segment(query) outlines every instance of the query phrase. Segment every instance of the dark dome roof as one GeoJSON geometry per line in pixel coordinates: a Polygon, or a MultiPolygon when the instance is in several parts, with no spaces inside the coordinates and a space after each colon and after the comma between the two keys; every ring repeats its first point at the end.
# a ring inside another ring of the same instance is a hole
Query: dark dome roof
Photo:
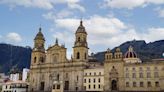
{"type": "Polygon", "coordinates": [[[137,55],[134,51],[132,46],[129,46],[128,50],[125,54],[125,58],[137,58],[137,55]]]}
{"type": "Polygon", "coordinates": [[[41,28],[39,28],[39,31],[36,36],[34,40],[40,39],[41,40],[45,40],[44,37],[44,36],[41,31],[41,28]]]}
{"type": "Polygon", "coordinates": [[[84,22],[80,21],[80,25],[77,30],[76,33],[83,33],[87,34],[85,30],[85,26],[84,28],[83,23],[84,22]]]}

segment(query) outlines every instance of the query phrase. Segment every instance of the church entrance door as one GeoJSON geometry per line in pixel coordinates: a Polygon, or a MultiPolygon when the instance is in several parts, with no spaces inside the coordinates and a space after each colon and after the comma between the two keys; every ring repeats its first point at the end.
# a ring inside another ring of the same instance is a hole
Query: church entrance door
{"type": "Polygon", "coordinates": [[[40,84],[40,90],[43,91],[44,91],[44,88],[45,84],[46,83],[42,82],[40,84]]]}
{"type": "Polygon", "coordinates": [[[112,80],[111,85],[111,90],[117,90],[117,81],[116,80],[112,80]]]}
{"type": "Polygon", "coordinates": [[[69,81],[65,81],[65,85],[64,90],[69,90],[69,81]]]}

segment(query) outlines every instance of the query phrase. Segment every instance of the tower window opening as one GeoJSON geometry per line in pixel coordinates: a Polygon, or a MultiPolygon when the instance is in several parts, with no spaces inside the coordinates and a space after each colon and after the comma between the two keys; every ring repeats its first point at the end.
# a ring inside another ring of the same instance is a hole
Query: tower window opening
{"type": "Polygon", "coordinates": [[[34,63],[36,63],[36,59],[38,58],[34,57],[34,63]]]}
{"type": "Polygon", "coordinates": [[[80,59],[80,53],[78,51],[77,55],[77,59],[80,59]]]}
{"type": "Polygon", "coordinates": [[[59,77],[60,77],[58,73],[57,75],[57,79],[59,82],[59,77]]]}
{"type": "Polygon", "coordinates": [[[85,52],[85,59],[87,59],[87,54],[85,52]]]}
{"type": "Polygon", "coordinates": [[[78,37],[78,41],[80,41],[80,37],[78,37]]]}
{"type": "Polygon", "coordinates": [[[106,58],[107,60],[108,58],[108,54],[106,58]]]}
{"type": "Polygon", "coordinates": [[[43,63],[44,62],[44,58],[42,57],[40,57],[40,62],[43,63]]]}

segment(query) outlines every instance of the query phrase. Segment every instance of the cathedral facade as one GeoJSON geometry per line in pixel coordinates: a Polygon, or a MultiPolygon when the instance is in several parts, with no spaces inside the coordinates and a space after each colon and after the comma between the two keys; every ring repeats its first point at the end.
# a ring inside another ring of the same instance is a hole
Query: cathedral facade
{"type": "Polygon", "coordinates": [[[95,87],[91,87],[95,83],[91,83],[87,80],[92,80],[92,78],[99,78],[97,71],[100,71],[104,74],[99,77],[103,77],[101,81],[101,85],[98,87],[103,91],[109,92],[113,90],[120,91],[160,91],[164,90],[164,61],[156,61],[149,63],[142,63],[140,59],[138,58],[136,53],[134,52],[133,47],[130,46],[129,49],[124,56],[121,51],[118,47],[114,53],[113,53],[108,49],[105,54],[105,60],[101,63],[96,62],[95,58],[89,58],[88,52],[87,33],[83,24],[81,20],[80,24],[75,33],[75,40],[73,48],[73,57],[68,61],[66,54],[67,48],[63,45],[59,45],[57,38],[54,45],[45,50],[45,39],[41,31],[41,28],[39,28],[39,31],[34,40],[34,47],[32,53],[31,59],[29,88],[30,92],[51,92],[53,88],[53,81],[61,81],[64,92],[71,91],[82,91],[80,92],[89,91],[99,91],[101,90],[95,87]],[[94,74],[94,70],[96,75],[85,75],[85,71],[89,74],[90,70],[94,74]]]}

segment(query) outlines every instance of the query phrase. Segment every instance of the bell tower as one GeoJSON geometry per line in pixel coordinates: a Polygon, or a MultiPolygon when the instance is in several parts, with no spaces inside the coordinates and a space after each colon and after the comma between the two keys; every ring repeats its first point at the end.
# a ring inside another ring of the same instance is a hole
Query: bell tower
{"type": "Polygon", "coordinates": [[[44,49],[45,40],[44,36],[41,31],[42,31],[41,27],[40,26],[39,31],[34,39],[34,47],[32,51],[31,64],[31,65],[35,65],[40,64],[45,62],[45,47],[44,49]]]}
{"type": "Polygon", "coordinates": [[[75,34],[75,38],[76,38],[74,43],[73,52],[73,59],[76,61],[87,61],[88,59],[88,51],[89,47],[88,49],[87,38],[87,32],[85,31],[85,27],[83,26],[83,22],[81,19],[79,27],[78,26],[77,30],[75,34]]]}

